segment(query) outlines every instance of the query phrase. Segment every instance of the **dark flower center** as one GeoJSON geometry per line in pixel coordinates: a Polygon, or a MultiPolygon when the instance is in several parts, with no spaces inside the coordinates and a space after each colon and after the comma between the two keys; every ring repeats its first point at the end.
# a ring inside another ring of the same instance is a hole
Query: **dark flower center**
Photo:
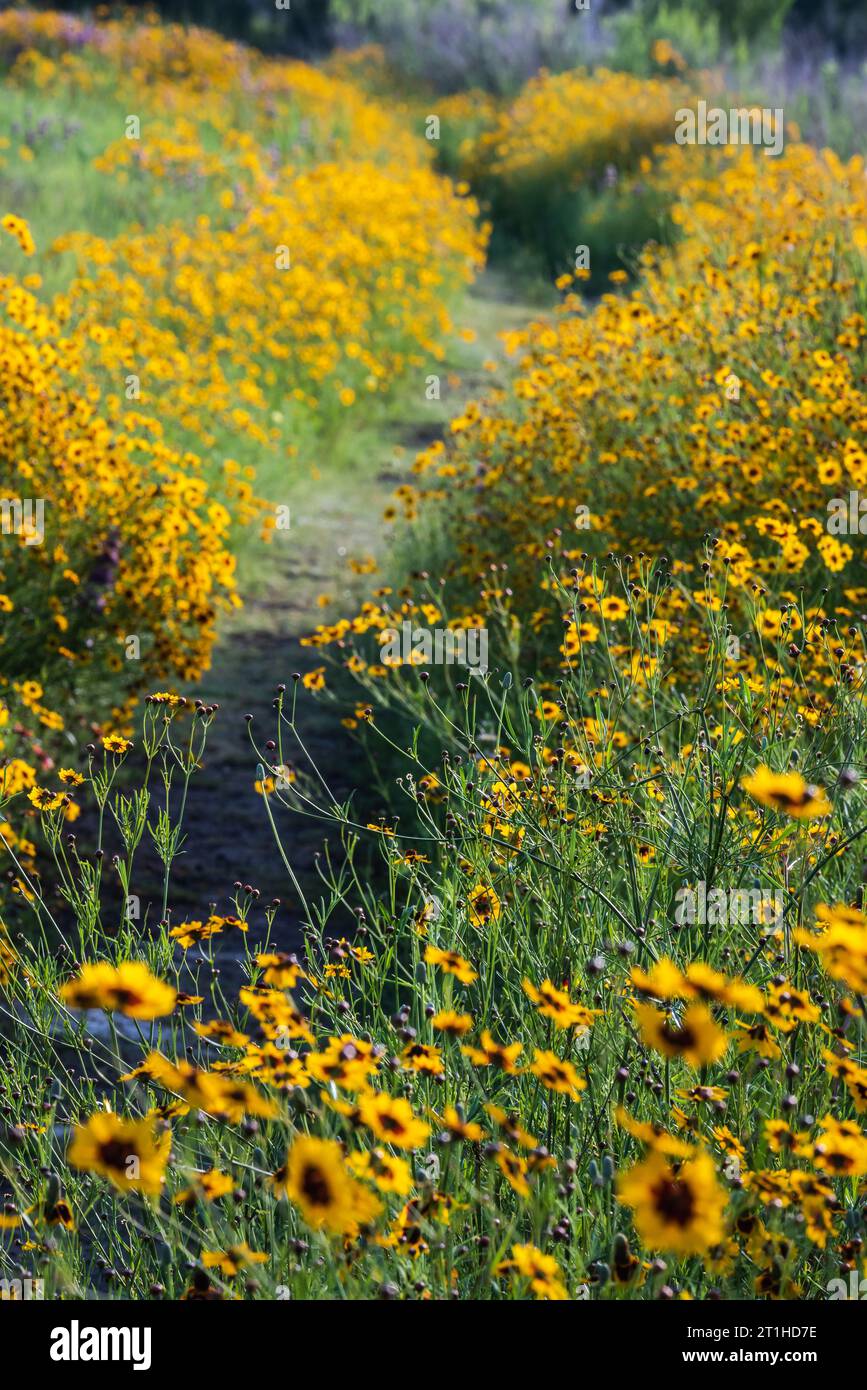
{"type": "Polygon", "coordinates": [[[404,1131],[404,1125],[394,1117],[383,1113],[379,1118],[382,1129],[388,1132],[401,1135],[404,1131]]]}
{"type": "Polygon", "coordinates": [[[126,987],[116,987],[111,991],[118,1004],[126,1006],[136,1005],[142,1003],[142,996],[140,992],[126,987]]]}
{"type": "Polygon", "coordinates": [[[675,1028],[667,1020],[662,1026],[661,1031],[663,1038],[675,1047],[685,1049],[695,1043],[695,1035],[689,1027],[675,1028]]]}
{"type": "Polygon", "coordinates": [[[303,1192],[312,1205],[324,1207],[329,1205],[331,1198],[331,1193],[329,1185],[324,1175],[320,1169],[311,1166],[305,1169],[301,1187],[303,1192]]]}
{"type": "Polygon", "coordinates": [[[128,1159],[132,1157],[138,1157],[135,1148],[125,1141],[116,1139],[107,1141],[101,1145],[99,1150],[101,1162],[108,1168],[118,1170],[125,1169],[128,1159]]]}
{"type": "Polygon", "coordinates": [[[684,1228],[688,1226],[693,1217],[695,1209],[694,1195],[688,1184],[682,1181],[667,1178],[661,1181],[654,1190],[655,1207],[667,1222],[684,1228]]]}

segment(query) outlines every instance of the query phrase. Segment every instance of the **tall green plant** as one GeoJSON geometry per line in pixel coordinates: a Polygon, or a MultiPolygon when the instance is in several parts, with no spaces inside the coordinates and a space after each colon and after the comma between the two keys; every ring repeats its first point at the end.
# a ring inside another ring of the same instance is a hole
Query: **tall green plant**
{"type": "MultiPolygon", "coordinates": [[[[702,10],[703,16],[716,19],[723,42],[731,46],[750,47],[762,40],[766,41],[776,39],[795,0],[705,0],[702,10]]],[[[650,20],[654,20],[664,7],[664,0],[641,0],[637,8],[650,20]]]]}

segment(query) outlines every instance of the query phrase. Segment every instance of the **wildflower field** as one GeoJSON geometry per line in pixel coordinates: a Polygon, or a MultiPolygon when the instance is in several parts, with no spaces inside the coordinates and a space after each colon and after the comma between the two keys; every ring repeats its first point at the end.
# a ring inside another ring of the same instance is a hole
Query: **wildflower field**
{"type": "Polygon", "coordinates": [[[867,178],[862,154],[826,147],[786,117],[772,91],[744,91],[658,35],[640,72],[597,62],[534,74],[516,90],[439,91],[401,73],[370,43],[304,61],[145,13],[86,15],[0,9],[0,1265],[3,1296],[65,1301],[541,1300],[609,1303],[857,1299],[867,1274],[867,797],[865,793],[867,586],[867,178]],[[751,141],[679,141],[678,113],[699,103],[776,113],[751,141]]]}

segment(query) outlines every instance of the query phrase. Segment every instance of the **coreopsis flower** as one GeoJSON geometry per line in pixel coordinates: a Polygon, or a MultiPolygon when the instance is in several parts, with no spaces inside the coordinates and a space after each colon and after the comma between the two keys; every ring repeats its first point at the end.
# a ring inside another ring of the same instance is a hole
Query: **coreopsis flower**
{"type": "Polygon", "coordinates": [[[388,1234],[376,1236],[376,1244],[385,1248],[396,1249],[414,1259],[427,1252],[429,1247],[424,1237],[421,1224],[423,1217],[417,1198],[411,1198],[400,1211],[388,1234]]]}
{"type": "Polygon", "coordinates": [[[800,773],[792,772],[776,774],[763,764],[752,774],[741,779],[741,785],[759,804],[782,812],[795,819],[810,820],[830,815],[833,809],[823,789],[807,783],[800,773]]]}
{"type": "Polygon", "coordinates": [[[349,1188],[343,1151],[336,1141],[301,1135],[293,1143],[288,1153],[286,1163],[272,1175],[271,1186],[278,1195],[286,1195],[298,1204],[307,1223],[315,1228],[322,1226],[339,1231],[347,1229],[352,1220],[349,1188]]]}
{"type": "Polygon", "coordinates": [[[753,1287],[757,1296],[775,1301],[782,1300],[797,1300],[801,1295],[801,1287],[787,1276],[784,1263],[777,1259],[771,1259],[760,1271],[753,1281],[753,1287]]]}
{"type": "Polygon", "coordinates": [[[465,1045],[460,1049],[476,1067],[493,1067],[507,1073],[513,1073],[517,1070],[516,1061],[522,1050],[522,1044],[518,1042],[503,1044],[497,1043],[488,1029],[482,1031],[480,1046],[465,1045]]]}
{"type": "Polygon", "coordinates": [[[663,1000],[682,998],[685,985],[683,973],[666,955],[654,963],[650,972],[646,972],[638,966],[632,968],[630,974],[631,981],[636,991],[647,996],[663,1000]]]}
{"type": "Polygon", "coordinates": [[[528,1070],[539,1079],[546,1088],[565,1095],[576,1101],[580,1099],[580,1092],[586,1088],[586,1083],[578,1074],[573,1064],[556,1056],[554,1052],[536,1050],[533,1061],[528,1070]]]}
{"type": "Polygon", "coordinates": [[[739,1163],[746,1157],[746,1148],[727,1125],[713,1126],[711,1131],[712,1135],[724,1154],[737,1159],[739,1163]]]}
{"type": "Polygon", "coordinates": [[[197,1021],[192,1023],[193,1030],[200,1036],[226,1047],[244,1047],[249,1040],[248,1035],[241,1032],[226,1020],[214,1019],[205,1022],[197,1021]]]}
{"type": "Polygon", "coordinates": [[[704,1150],[674,1165],[660,1151],[651,1151],[644,1159],[617,1179],[617,1200],[633,1209],[634,1223],[643,1243],[650,1250],[669,1251],[679,1256],[703,1255],[722,1241],[724,1234],[723,1218],[726,1206],[726,1193],[717,1181],[713,1161],[704,1150]]]}
{"type": "Polygon", "coordinates": [[[823,904],[817,904],[815,911],[816,918],[823,928],[839,927],[862,928],[867,934],[867,915],[861,910],[841,903],[833,905],[823,904]]]}
{"type": "Polygon", "coordinates": [[[349,941],[345,938],[340,938],[335,945],[343,950],[354,960],[363,966],[367,966],[373,963],[376,958],[375,954],[366,947],[349,941]]]}
{"type": "Polygon", "coordinates": [[[586,1009],[583,1005],[571,1000],[567,991],[556,987],[548,978],[537,988],[529,979],[523,978],[522,987],[526,995],[537,1007],[539,1013],[544,1017],[551,1018],[558,1028],[577,1027],[584,1031],[591,1026],[599,1011],[586,1009]]]}
{"type": "Polygon", "coordinates": [[[513,1244],[511,1258],[499,1262],[495,1269],[495,1273],[508,1274],[514,1278],[526,1279],[538,1300],[561,1301],[568,1300],[568,1294],[559,1265],[553,1257],[545,1254],[535,1246],[528,1244],[513,1244]]]}
{"type": "Polygon", "coordinates": [[[695,1152],[694,1146],[669,1133],[660,1125],[634,1119],[621,1105],[615,1109],[615,1119],[618,1125],[647,1146],[663,1154],[678,1158],[687,1157],[695,1152]]]}
{"type": "Polygon", "coordinates": [[[410,1166],[404,1159],[389,1153],[380,1146],[370,1150],[349,1153],[346,1161],[350,1170],[357,1178],[371,1181],[381,1191],[402,1196],[408,1195],[413,1186],[413,1174],[410,1166]]]}
{"type": "Polygon", "coordinates": [[[823,928],[818,936],[803,928],[796,928],[793,939],[801,946],[816,954],[828,975],[840,981],[860,995],[867,990],[867,918],[859,911],[840,905],[833,907],[819,905],[815,912],[823,928]]]}
{"type": "Polygon", "coordinates": [[[630,1285],[634,1288],[640,1287],[644,1282],[647,1265],[642,1264],[640,1258],[632,1253],[626,1238],[622,1233],[618,1233],[615,1237],[612,1250],[611,1271],[615,1284],[622,1285],[630,1285]]]}
{"type": "Polygon", "coordinates": [[[761,1013],[764,1006],[761,990],[739,977],[729,977],[702,962],[690,962],[685,971],[682,997],[695,998],[727,1004],[740,1012],[761,1013]]]}
{"type": "Polygon", "coordinates": [[[401,1097],[393,1097],[384,1092],[360,1094],[358,1105],[360,1121],[379,1139],[398,1148],[415,1149],[425,1142],[430,1133],[430,1126],[414,1116],[409,1102],[401,1097]]]}
{"type": "Polygon", "coordinates": [[[783,1032],[791,1032],[799,1022],[812,1023],[820,1019],[821,1011],[811,1000],[807,991],[797,989],[787,981],[771,985],[764,1007],[765,1017],[774,1027],[783,1032]]]}
{"type": "Polygon", "coordinates": [[[284,992],[269,988],[257,988],[244,986],[239,992],[239,1000],[257,1020],[266,1036],[282,1041],[299,1039],[313,1044],[314,1039],[307,1019],[284,992]]]}
{"type": "Polygon", "coordinates": [[[81,1170],[95,1172],[108,1179],[119,1192],[139,1191],[156,1197],[161,1192],[171,1146],[171,1133],[166,1129],[157,1134],[152,1119],[127,1119],[108,1111],[97,1111],[83,1124],[76,1125],[67,1154],[68,1163],[81,1170]]]}
{"type": "Polygon", "coordinates": [[[476,1123],[465,1119],[461,1109],[450,1105],[444,1108],[441,1116],[432,1111],[431,1115],[435,1122],[441,1129],[442,1135],[451,1142],[463,1142],[478,1143],[483,1141],[486,1136],[485,1131],[476,1123]]]}
{"type": "Polygon", "coordinates": [[[151,1052],[138,1067],[120,1079],[129,1080],[146,1077],[182,1097],[190,1106],[231,1122],[240,1122],[246,1114],[269,1119],[276,1114],[276,1106],[249,1084],[217,1073],[204,1071],[183,1059],[173,1063],[158,1052],[151,1052]]]}
{"type": "Polygon", "coordinates": [[[197,1200],[211,1202],[228,1195],[235,1189],[235,1183],[231,1176],[214,1168],[205,1172],[195,1174],[192,1183],[187,1187],[176,1193],[173,1199],[174,1203],[180,1205],[194,1205],[197,1200]]]}
{"type": "Polygon", "coordinates": [[[263,979],[265,984],[284,990],[291,990],[295,988],[299,978],[304,978],[304,972],[293,954],[282,952],[272,952],[256,955],[256,963],[264,969],[263,979]]]}
{"type": "Polygon", "coordinates": [[[249,1075],[269,1087],[290,1091],[299,1088],[303,1090],[310,1088],[311,1079],[306,1069],[304,1060],[292,1054],[289,1050],[281,1048],[269,1041],[260,1047],[249,1043],[245,1049],[245,1065],[249,1067],[249,1075]]]}
{"type": "Polygon", "coordinates": [[[105,751],[116,756],[122,756],[128,752],[132,747],[132,741],[119,735],[112,734],[104,737],[102,741],[105,751]]]}
{"type": "Polygon", "coordinates": [[[186,950],[218,933],[221,927],[198,921],[191,921],[169,929],[169,936],[186,950]]]}
{"type": "Polygon", "coordinates": [[[683,973],[668,957],[662,957],[648,973],[635,966],[631,972],[632,983],[639,993],[661,999],[699,999],[724,1003],[743,1012],[761,1012],[765,1003],[760,990],[738,977],[730,978],[703,962],[690,962],[683,973]]]}
{"type": "Polygon", "coordinates": [[[680,1057],[692,1066],[699,1067],[720,1059],[726,1052],[729,1042],[728,1036],[715,1022],[707,1007],[700,1003],[689,1004],[684,1010],[680,1023],[673,1022],[668,1014],[649,1004],[635,1003],[635,1012],[643,1043],[670,1058],[680,1057]]]}
{"type": "Polygon", "coordinates": [[[210,1095],[209,1104],[205,1107],[210,1114],[232,1123],[239,1123],[247,1116],[266,1119],[274,1117],[278,1113],[276,1104],[244,1080],[238,1079],[211,1073],[207,1084],[210,1095]]]}
{"type": "Polygon", "coordinates": [[[76,1230],[74,1217],[69,1203],[63,1197],[58,1197],[55,1201],[44,1204],[39,1212],[40,1217],[49,1227],[58,1225],[69,1231],[76,1230]]]}
{"type": "Polygon", "coordinates": [[[774,1153],[783,1154],[793,1152],[801,1141],[799,1137],[785,1121],[776,1119],[769,1119],[764,1122],[764,1135],[769,1149],[774,1153]]]}
{"type": "Polygon", "coordinates": [[[463,984],[471,984],[478,978],[478,974],[469,962],[457,953],[452,951],[442,950],[429,944],[425,950],[424,959],[427,964],[432,964],[440,968],[446,973],[455,975],[463,984]]]}
{"type": "Polygon", "coordinates": [[[401,1054],[401,1063],[404,1069],[427,1074],[433,1076],[444,1076],[444,1070],[441,1051],[435,1047],[414,1041],[407,1044],[401,1054]]]}
{"type": "Polygon", "coordinates": [[[109,1012],[119,1012],[133,1018],[151,1019],[171,1014],[176,1002],[176,990],[153,975],[144,962],[125,962],[115,967],[106,961],[83,966],[78,976],[61,986],[59,993],[64,1003],[75,1009],[103,1009],[109,1012]]]}
{"type": "Polygon", "coordinates": [[[857,1114],[867,1113],[867,1070],[846,1056],[840,1056],[826,1049],[823,1053],[826,1069],[830,1075],[841,1078],[849,1093],[857,1114]]]}
{"type": "Polygon", "coordinates": [[[780,1048],[769,1027],[763,1020],[749,1024],[738,1020],[735,1026],[740,1032],[736,1034],[738,1049],[740,1053],[754,1051],[761,1057],[771,1059],[779,1057],[781,1053],[780,1048]]]}
{"type": "Polygon", "coordinates": [[[4,216],[0,222],[0,227],[17,241],[22,252],[29,257],[35,253],[36,248],[29,225],[23,218],[11,213],[4,216]]]}
{"type": "Polygon", "coordinates": [[[357,1181],[350,1177],[341,1147],[336,1141],[301,1135],[293,1141],[284,1165],[271,1179],[273,1190],[279,1195],[285,1195],[298,1207],[305,1222],[313,1229],[325,1229],[335,1234],[351,1234],[374,1220],[381,1209],[381,1203],[357,1181]]]}
{"type": "Polygon", "coordinates": [[[849,1176],[863,1176],[867,1171],[867,1139],[856,1122],[850,1121],[840,1121],[828,1113],[819,1123],[822,1134],[806,1148],[812,1164],[821,1171],[836,1177],[849,1176]]]}
{"type": "Polygon", "coordinates": [[[464,1036],[474,1028],[473,1016],[468,1013],[460,1013],[450,1010],[439,1010],[431,1019],[431,1026],[435,1029],[453,1037],[464,1036]]]}
{"type": "Polygon", "coordinates": [[[56,792],[33,786],[28,793],[28,801],[40,811],[44,813],[56,810],[64,804],[65,794],[61,792],[56,792]]]}
{"type": "Polygon", "coordinates": [[[201,1259],[205,1268],[217,1268],[222,1275],[228,1278],[234,1277],[246,1266],[268,1262],[268,1255],[251,1249],[245,1241],[221,1251],[202,1251],[201,1259]]]}
{"type": "Polygon", "coordinates": [[[499,1143],[493,1156],[495,1162],[511,1187],[519,1196],[526,1198],[530,1196],[531,1190],[527,1175],[529,1170],[527,1161],[521,1156],[509,1150],[499,1143]]]}
{"type": "Polygon", "coordinates": [[[507,1111],[493,1103],[489,1102],[484,1105],[485,1111],[497,1126],[509,1138],[510,1142],[515,1143],[529,1150],[536,1149],[540,1140],[523,1128],[517,1115],[511,1111],[507,1111]]]}
{"type": "Polygon", "coordinates": [[[6,930],[5,924],[0,921],[0,986],[6,987],[11,983],[13,970],[20,965],[19,957],[16,951],[5,938],[6,930]]]}
{"type": "Polygon", "coordinates": [[[696,1085],[686,1089],[679,1089],[676,1093],[679,1098],[696,1105],[709,1104],[715,1105],[726,1099],[728,1092],[719,1086],[696,1085]]]}
{"type": "Polygon", "coordinates": [[[308,1075],[318,1082],[334,1084],[347,1091],[358,1091],[367,1089],[370,1077],[376,1073],[380,1064],[380,1052],[371,1044],[347,1034],[329,1040],[327,1048],[322,1051],[307,1054],[305,1064],[308,1075]]]}
{"type": "Polygon", "coordinates": [[[488,925],[499,918],[501,911],[501,902],[497,895],[492,888],[479,882],[470,891],[468,895],[468,902],[469,920],[472,925],[480,928],[488,925]]]}

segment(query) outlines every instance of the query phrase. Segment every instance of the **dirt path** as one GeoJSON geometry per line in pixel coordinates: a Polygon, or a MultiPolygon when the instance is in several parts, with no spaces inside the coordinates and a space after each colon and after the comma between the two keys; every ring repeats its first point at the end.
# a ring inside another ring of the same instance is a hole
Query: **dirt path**
{"type": "MultiPolygon", "coordinates": [[[[512,298],[506,280],[489,270],[476,284],[459,319],[478,334],[473,345],[458,339],[442,372],[443,397],[439,403],[427,403],[423,388],[412,399],[404,393],[369,448],[365,439],[350,472],[326,472],[293,502],[291,529],[262,552],[269,567],[242,611],[224,624],[210,673],[197,693],[222,707],[211,731],[204,768],[191,784],[186,823],[188,842],[173,872],[172,904],[175,911],[201,916],[209,906],[203,895],[217,895],[218,909],[228,910],[228,896],[236,879],[259,888],[263,904],[278,896],[290,909],[278,917],[278,944],[288,946],[298,921],[286,872],[275,846],[260,795],[254,791],[255,765],[244,716],[252,713],[259,746],[272,736],[275,724],[272,704],[277,684],[320,664],[315,651],[298,644],[323,616],[315,601],[323,591],[338,597],[338,612],[351,612],[354,599],[377,581],[353,575],[346,564],[350,556],[371,555],[382,561],[388,544],[381,514],[401,476],[411,465],[416,451],[439,434],[467,400],[493,385],[498,376],[482,368],[485,359],[506,360],[497,333],[524,324],[539,309],[512,298]],[[406,450],[396,461],[396,445],[406,450]]],[[[306,744],[338,798],[346,796],[365,771],[357,748],[329,702],[306,698],[300,723],[306,744]]],[[[304,891],[318,897],[313,858],[323,840],[323,826],[295,815],[287,822],[284,845],[304,891]]]]}

